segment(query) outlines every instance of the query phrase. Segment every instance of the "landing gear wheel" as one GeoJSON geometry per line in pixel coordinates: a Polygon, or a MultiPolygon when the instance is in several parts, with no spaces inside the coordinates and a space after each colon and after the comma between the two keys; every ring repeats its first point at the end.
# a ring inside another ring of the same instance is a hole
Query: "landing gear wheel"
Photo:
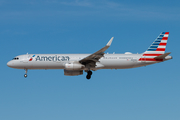
{"type": "Polygon", "coordinates": [[[25,79],[27,76],[27,74],[24,74],[25,79]]]}
{"type": "Polygon", "coordinates": [[[89,80],[91,77],[92,73],[93,72],[89,70],[88,72],[87,70],[87,74],[86,78],[89,80]]]}
{"type": "Polygon", "coordinates": [[[27,77],[27,73],[28,69],[25,69],[25,72],[24,77],[26,78],[27,77]]]}
{"type": "Polygon", "coordinates": [[[92,71],[88,71],[88,75],[92,76],[90,75],[92,75],[92,71]]]}
{"type": "Polygon", "coordinates": [[[88,75],[85,77],[89,80],[91,77],[92,76],[88,75]]]}

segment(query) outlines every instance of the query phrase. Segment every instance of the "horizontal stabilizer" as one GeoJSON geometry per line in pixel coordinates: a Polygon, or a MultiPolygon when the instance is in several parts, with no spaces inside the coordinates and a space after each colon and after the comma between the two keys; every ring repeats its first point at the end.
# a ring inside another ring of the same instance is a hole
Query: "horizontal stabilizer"
{"type": "Polygon", "coordinates": [[[154,58],[155,59],[163,59],[171,53],[172,52],[168,52],[168,53],[163,54],[154,58]]]}

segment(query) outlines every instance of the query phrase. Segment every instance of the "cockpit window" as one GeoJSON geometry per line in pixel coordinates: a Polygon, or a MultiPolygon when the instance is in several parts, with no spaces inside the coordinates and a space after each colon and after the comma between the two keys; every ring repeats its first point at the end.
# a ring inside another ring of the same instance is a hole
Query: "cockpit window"
{"type": "Polygon", "coordinates": [[[13,60],[20,60],[18,59],[20,58],[17,57],[13,58],[13,60]]]}

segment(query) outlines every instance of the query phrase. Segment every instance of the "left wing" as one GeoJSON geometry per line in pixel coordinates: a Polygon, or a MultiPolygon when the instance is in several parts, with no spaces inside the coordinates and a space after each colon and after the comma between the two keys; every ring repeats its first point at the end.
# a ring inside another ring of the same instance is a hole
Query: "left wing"
{"type": "Polygon", "coordinates": [[[110,46],[112,42],[114,37],[112,37],[106,45],[106,46],[101,49],[98,51],[90,55],[85,58],[84,58],[81,60],[79,62],[84,65],[90,67],[95,67],[96,66],[95,63],[98,62],[101,57],[103,57],[104,53],[105,55],[104,51],[106,51],[110,46]]]}

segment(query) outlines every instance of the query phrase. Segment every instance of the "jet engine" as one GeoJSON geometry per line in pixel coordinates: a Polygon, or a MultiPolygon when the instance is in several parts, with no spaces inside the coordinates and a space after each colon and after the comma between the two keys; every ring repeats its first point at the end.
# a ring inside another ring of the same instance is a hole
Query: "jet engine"
{"type": "Polygon", "coordinates": [[[74,62],[72,63],[66,63],[65,66],[65,70],[83,70],[81,69],[85,68],[85,66],[77,62],[78,63],[74,62]]]}

